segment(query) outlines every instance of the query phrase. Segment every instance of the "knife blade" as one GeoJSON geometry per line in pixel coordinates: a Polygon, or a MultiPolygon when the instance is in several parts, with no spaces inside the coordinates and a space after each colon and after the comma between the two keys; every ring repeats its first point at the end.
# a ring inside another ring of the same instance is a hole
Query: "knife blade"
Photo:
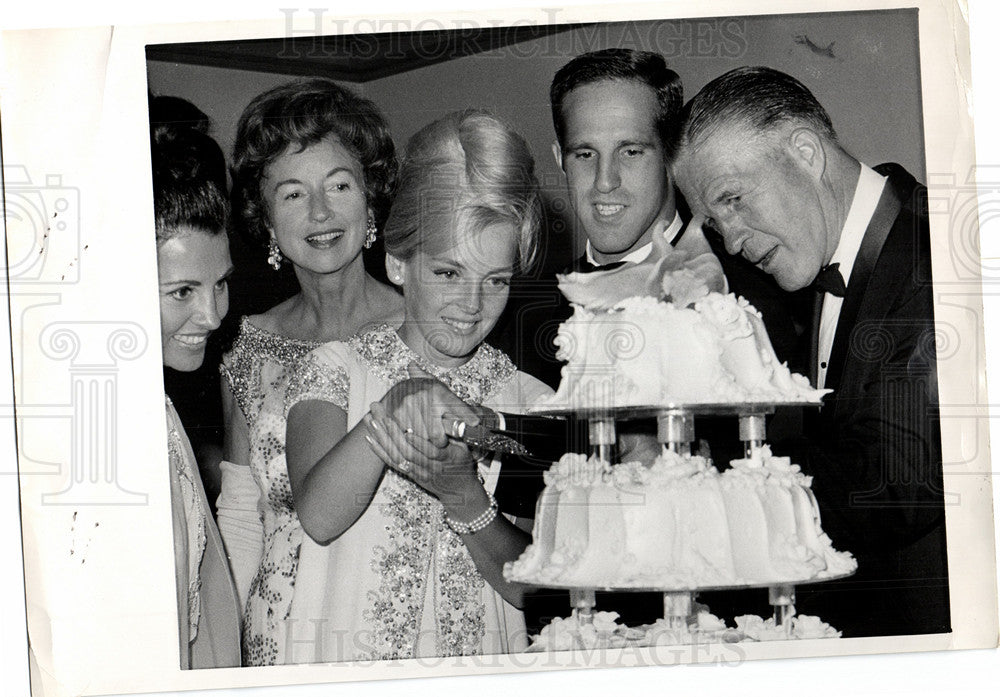
{"type": "Polygon", "coordinates": [[[479,425],[471,425],[460,418],[444,415],[445,432],[452,438],[462,441],[469,445],[483,450],[525,456],[529,457],[530,453],[526,447],[515,438],[513,433],[502,429],[479,425]]]}

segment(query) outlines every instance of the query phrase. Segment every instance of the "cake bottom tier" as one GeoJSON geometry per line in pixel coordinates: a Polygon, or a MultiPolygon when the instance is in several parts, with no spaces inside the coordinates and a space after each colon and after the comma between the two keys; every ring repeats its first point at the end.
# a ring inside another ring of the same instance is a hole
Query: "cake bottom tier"
{"type": "Polygon", "coordinates": [[[724,621],[711,614],[707,607],[696,603],[686,628],[679,629],[671,626],[665,618],[644,626],[630,627],[618,622],[618,612],[595,611],[591,622],[584,622],[575,609],[569,618],[556,618],[541,630],[541,634],[533,636],[528,652],[538,652],[583,649],[606,649],[716,643],[726,643],[839,638],[842,633],[817,617],[806,615],[792,616],[788,627],[776,625],[774,618],[765,619],[755,615],[742,615],[735,618],[735,627],[727,626],[724,621]]]}

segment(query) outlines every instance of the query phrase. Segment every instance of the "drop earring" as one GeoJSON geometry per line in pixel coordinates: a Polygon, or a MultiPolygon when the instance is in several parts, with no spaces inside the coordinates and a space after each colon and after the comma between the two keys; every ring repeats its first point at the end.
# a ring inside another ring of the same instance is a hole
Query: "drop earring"
{"type": "Polygon", "coordinates": [[[364,242],[364,246],[366,249],[371,248],[376,240],[377,229],[373,217],[369,216],[366,229],[366,237],[364,242]]]}
{"type": "Polygon", "coordinates": [[[274,238],[269,239],[267,263],[276,271],[280,269],[283,258],[280,250],[274,238]]]}

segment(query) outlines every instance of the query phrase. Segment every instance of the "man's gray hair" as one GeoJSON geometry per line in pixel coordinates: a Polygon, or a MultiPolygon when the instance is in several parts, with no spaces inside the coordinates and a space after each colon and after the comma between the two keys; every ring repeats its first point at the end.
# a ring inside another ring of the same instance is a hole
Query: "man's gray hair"
{"type": "Polygon", "coordinates": [[[742,67],[728,72],[707,84],[684,108],[682,124],[674,146],[676,150],[697,143],[723,126],[738,126],[756,133],[767,133],[786,123],[798,122],[813,129],[822,136],[836,143],[836,135],[829,116],[813,95],[801,82],[782,72],[766,67],[742,67]]]}

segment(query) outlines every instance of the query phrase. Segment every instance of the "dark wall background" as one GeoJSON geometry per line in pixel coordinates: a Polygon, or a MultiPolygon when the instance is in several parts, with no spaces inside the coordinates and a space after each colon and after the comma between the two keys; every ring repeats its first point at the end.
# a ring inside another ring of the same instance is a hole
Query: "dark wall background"
{"type": "MultiPolygon", "coordinates": [[[[718,19],[629,22],[583,27],[353,85],[383,108],[401,149],[416,129],[450,111],[471,106],[489,108],[512,123],[531,143],[556,226],[551,231],[559,245],[550,245],[550,262],[573,254],[577,241],[563,220],[562,179],[550,152],[553,135],[547,93],[553,73],[571,58],[586,51],[615,46],[660,51],[682,78],[687,98],[694,95],[706,82],[730,69],[744,65],[766,65],[790,73],[805,83],[828,110],[845,147],[866,164],[897,161],[925,182],[920,82],[917,9],[883,11],[800,14],[718,19]]],[[[155,93],[181,96],[195,103],[213,119],[216,138],[227,153],[231,150],[235,125],[241,111],[254,95],[295,76],[152,61],[148,62],[149,86],[155,93]]]]}

